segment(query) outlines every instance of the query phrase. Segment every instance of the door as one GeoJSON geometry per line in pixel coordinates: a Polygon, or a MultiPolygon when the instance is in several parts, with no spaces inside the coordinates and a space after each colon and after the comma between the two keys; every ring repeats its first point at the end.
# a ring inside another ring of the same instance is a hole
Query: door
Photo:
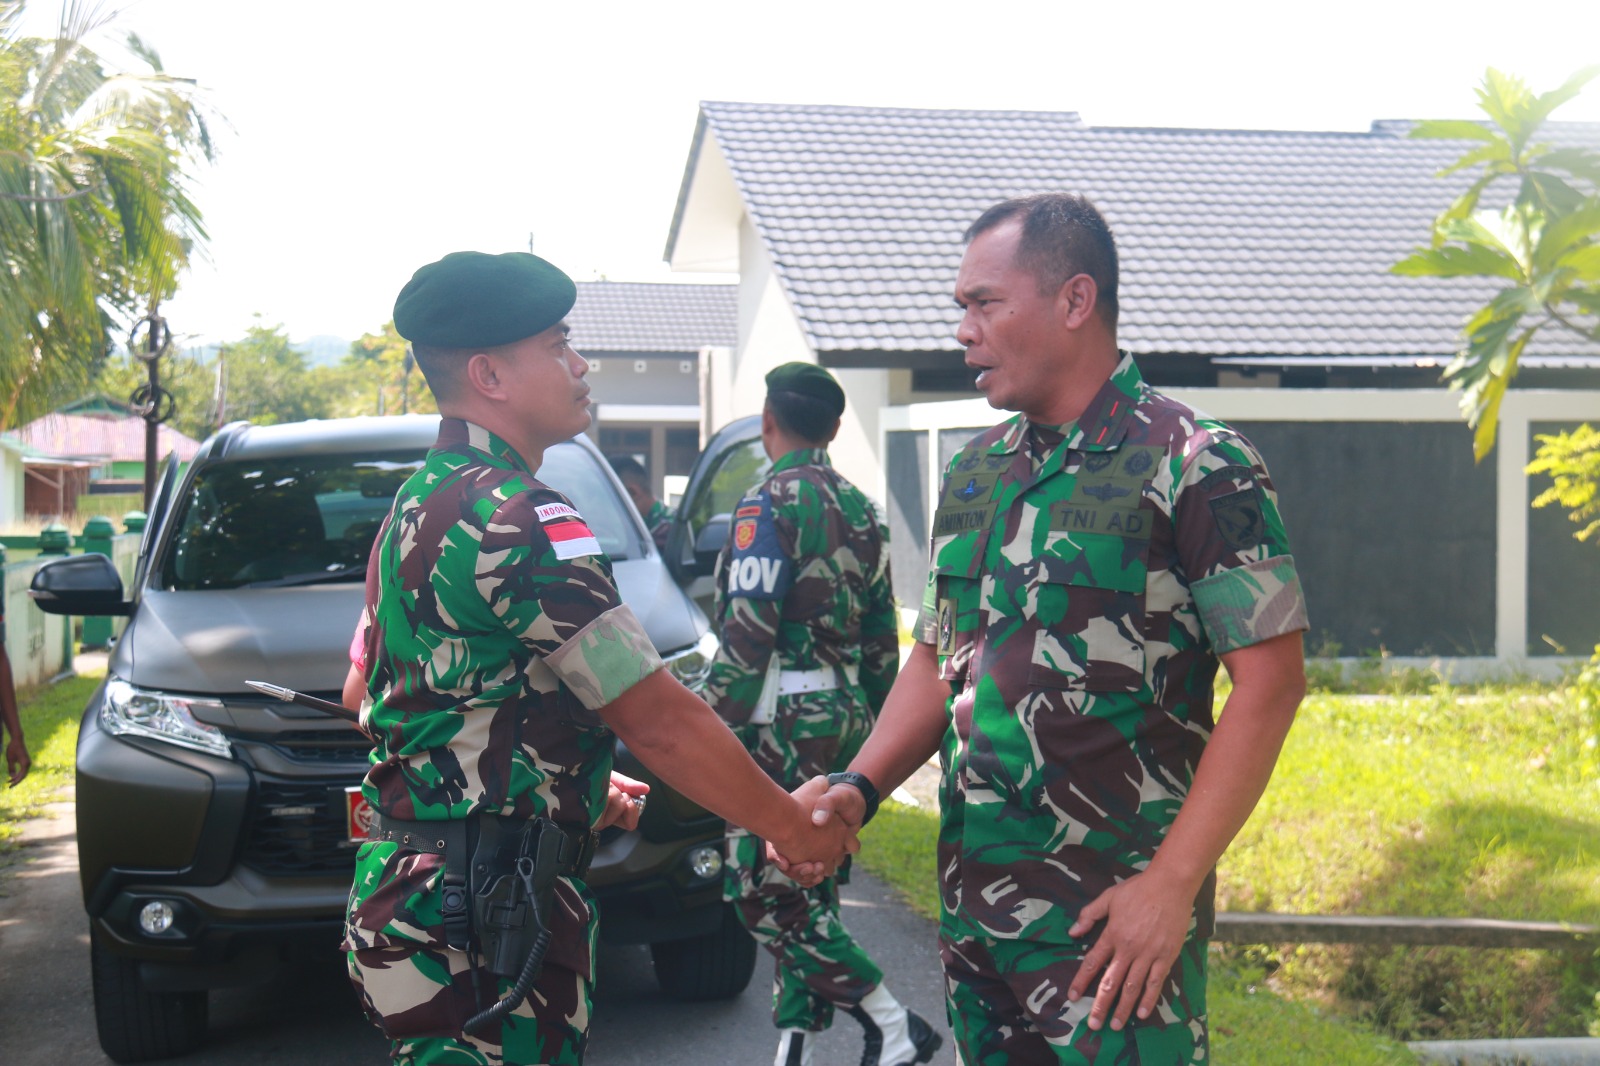
{"type": "Polygon", "coordinates": [[[128,590],[131,598],[137,598],[141,593],[154,546],[158,543],[172,503],[173,495],[181,465],[176,454],[169,451],[159,475],[146,517],[146,523],[141,539],[133,581],[128,590]]]}
{"type": "Polygon", "coordinates": [[[716,556],[726,541],[732,513],[739,499],[762,480],[770,464],[761,441],[760,416],[747,416],[728,423],[714,434],[694,465],[668,537],[665,555],[673,576],[702,608],[709,611],[716,556]]]}

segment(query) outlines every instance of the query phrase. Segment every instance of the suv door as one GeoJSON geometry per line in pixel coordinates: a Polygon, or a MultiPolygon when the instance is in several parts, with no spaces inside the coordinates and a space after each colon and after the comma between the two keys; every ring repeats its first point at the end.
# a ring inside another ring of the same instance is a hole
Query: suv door
{"type": "Polygon", "coordinates": [[[761,439],[760,416],[746,416],[730,422],[716,432],[701,453],[693,468],[683,497],[675,513],[664,554],[673,577],[708,614],[712,597],[712,575],[717,555],[726,541],[731,515],[740,498],[763,479],[770,464],[761,439]]]}
{"type": "Polygon", "coordinates": [[[179,472],[180,464],[175,452],[168,452],[153,495],[148,504],[145,527],[140,542],[133,580],[129,587],[129,592],[135,595],[142,586],[154,545],[158,544],[166,516],[169,511],[179,472]]]}

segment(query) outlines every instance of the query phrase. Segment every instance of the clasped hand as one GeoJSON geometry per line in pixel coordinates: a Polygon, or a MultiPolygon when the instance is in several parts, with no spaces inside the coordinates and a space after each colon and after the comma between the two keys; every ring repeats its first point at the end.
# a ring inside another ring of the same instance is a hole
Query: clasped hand
{"type": "Polygon", "coordinates": [[[800,806],[815,833],[842,834],[845,842],[842,850],[835,853],[831,860],[810,856],[793,849],[785,851],[769,841],[767,845],[768,860],[803,887],[811,887],[833,874],[846,855],[857,852],[860,846],[857,838],[865,811],[865,801],[857,789],[843,785],[829,787],[826,776],[817,776],[804,783],[791,794],[800,806]]]}
{"type": "Polygon", "coordinates": [[[826,777],[811,778],[791,793],[800,817],[801,835],[794,841],[776,842],[769,840],[766,845],[768,859],[803,887],[811,887],[834,873],[846,856],[860,850],[857,834],[860,827],[859,815],[854,821],[834,811],[837,800],[824,800],[830,792],[826,777]]]}
{"type": "Polygon", "coordinates": [[[637,829],[650,788],[648,783],[639,781],[613,771],[610,776],[606,806],[592,829],[598,831],[615,825],[625,830],[637,829]]]}

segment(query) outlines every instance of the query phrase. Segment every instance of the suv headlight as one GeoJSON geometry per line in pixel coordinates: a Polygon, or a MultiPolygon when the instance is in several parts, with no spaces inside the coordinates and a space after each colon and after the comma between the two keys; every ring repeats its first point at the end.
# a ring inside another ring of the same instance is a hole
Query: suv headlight
{"type": "Polygon", "coordinates": [[[671,673],[686,686],[697,691],[707,678],[719,645],[717,637],[708,630],[689,648],[664,657],[665,664],[671,673]]]}
{"type": "Polygon", "coordinates": [[[194,718],[193,708],[203,706],[221,711],[223,705],[215,699],[197,699],[138,688],[116,677],[107,681],[99,722],[110,734],[141,736],[229,759],[232,754],[230,741],[217,729],[194,718]]]}

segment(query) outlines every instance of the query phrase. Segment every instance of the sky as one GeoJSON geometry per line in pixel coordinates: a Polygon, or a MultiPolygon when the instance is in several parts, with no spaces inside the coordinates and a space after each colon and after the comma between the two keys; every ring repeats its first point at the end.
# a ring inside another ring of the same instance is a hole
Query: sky
{"type": "MultiPolygon", "coordinates": [[[[723,281],[727,276],[673,273],[661,260],[701,100],[937,108],[1077,111],[1088,125],[1365,131],[1376,118],[1477,118],[1474,92],[1487,66],[1518,74],[1541,92],[1600,60],[1600,0],[1326,2],[997,0],[958,4],[929,0],[672,0],[550,3],[545,0],[282,0],[265,5],[196,0],[130,0],[94,42],[106,53],[130,30],[158,50],[168,73],[195,79],[216,117],[218,159],[200,172],[194,192],[211,235],[208,248],[163,310],[175,334],[189,343],[238,339],[253,323],[283,327],[294,340],[375,332],[390,318],[394,295],[418,266],[458,249],[535,251],[580,280],[723,281]]],[[[1600,78],[1555,117],[1600,122],[1600,78]]],[[[59,3],[28,0],[32,32],[52,32],[59,3]]]]}

